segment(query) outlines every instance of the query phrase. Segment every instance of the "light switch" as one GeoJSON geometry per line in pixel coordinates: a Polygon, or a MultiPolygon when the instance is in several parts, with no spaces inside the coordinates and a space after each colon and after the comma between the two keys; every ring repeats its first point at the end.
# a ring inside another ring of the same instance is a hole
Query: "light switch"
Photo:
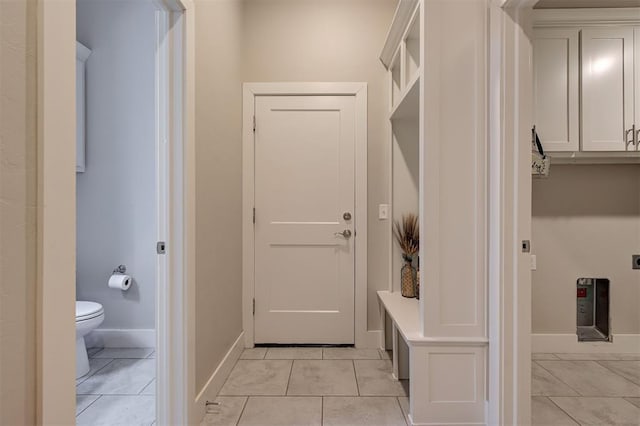
{"type": "Polygon", "coordinates": [[[387,204],[379,204],[379,220],[385,220],[389,218],[389,205],[387,204]]]}
{"type": "Polygon", "coordinates": [[[530,257],[530,267],[532,271],[533,271],[537,270],[537,256],[532,254],[530,257]]]}

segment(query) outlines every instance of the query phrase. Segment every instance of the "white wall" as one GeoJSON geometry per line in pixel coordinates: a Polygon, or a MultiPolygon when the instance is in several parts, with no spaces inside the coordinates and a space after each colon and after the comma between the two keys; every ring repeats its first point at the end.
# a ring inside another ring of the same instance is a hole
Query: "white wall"
{"type": "Polygon", "coordinates": [[[196,1],[196,187],[196,393],[200,392],[242,331],[242,213],[242,154],[241,133],[242,91],[240,65],[242,30],[241,14],[242,2],[237,0],[196,1]]]}
{"type": "Polygon", "coordinates": [[[368,81],[369,133],[369,329],[379,328],[379,314],[375,291],[388,288],[388,246],[390,242],[386,223],[377,220],[377,203],[388,203],[388,137],[386,72],[378,57],[395,9],[396,0],[215,0],[196,0],[196,161],[197,221],[196,392],[200,392],[242,330],[242,275],[241,234],[242,182],[241,140],[242,82],[267,81],[368,81]]]}
{"type": "Polygon", "coordinates": [[[36,423],[36,92],[36,11],[34,2],[0,1],[0,110],[0,277],[0,368],[0,425],[31,425],[36,423]]]}
{"type": "Polygon", "coordinates": [[[243,77],[244,82],[307,81],[347,81],[368,82],[368,326],[370,330],[381,329],[376,291],[388,289],[390,235],[387,222],[378,220],[378,204],[389,203],[389,157],[388,88],[385,68],[378,59],[398,1],[392,0],[245,0],[243,23],[244,36],[243,77]]]}
{"type": "Polygon", "coordinates": [[[86,172],[77,174],[77,299],[95,301],[104,305],[105,319],[100,328],[155,329],[156,253],[155,120],[154,115],[155,93],[155,8],[150,1],[113,1],[79,0],[77,8],[77,39],[93,51],[87,62],[87,153],[86,172]],[[111,273],[119,264],[125,264],[135,282],[127,293],[107,288],[107,281],[111,273]]]}
{"type": "Polygon", "coordinates": [[[532,294],[533,300],[532,327],[533,333],[571,334],[576,332],[576,279],[582,277],[610,278],[610,296],[611,330],[613,334],[640,334],[640,270],[631,270],[631,254],[640,254],[640,165],[553,166],[549,179],[533,180],[533,196],[532,251],[537,257],[537,270],[532,273],[532,294]]]}

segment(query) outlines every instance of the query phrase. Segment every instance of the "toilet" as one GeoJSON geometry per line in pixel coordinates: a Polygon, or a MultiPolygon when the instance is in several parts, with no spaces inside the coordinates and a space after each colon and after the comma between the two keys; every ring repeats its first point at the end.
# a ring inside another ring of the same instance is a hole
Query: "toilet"
{"type": "Polygon", "coordinates": [[[91,331],[98,327],[104,321],[104,310],[102,305],[96,302],[84,301],[76,301],[76,378],[80,378],[88,373],[90,369],[84,337],[91,331]]]}

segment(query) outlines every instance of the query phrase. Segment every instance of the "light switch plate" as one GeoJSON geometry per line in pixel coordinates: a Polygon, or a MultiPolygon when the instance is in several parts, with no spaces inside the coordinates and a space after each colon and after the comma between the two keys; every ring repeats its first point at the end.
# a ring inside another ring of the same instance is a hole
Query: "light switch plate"
{"type": "Polygon", "coordinates": [[[632,255],[632,269],[635,269],[640,270],[640,255],[632,255]]]}
{"type": "Polygon", "coordinates": [[[379,214],[378,216],[379,220],[385,220],[389,218],[389,205],[387,204],[379,204],[379,214]]]}

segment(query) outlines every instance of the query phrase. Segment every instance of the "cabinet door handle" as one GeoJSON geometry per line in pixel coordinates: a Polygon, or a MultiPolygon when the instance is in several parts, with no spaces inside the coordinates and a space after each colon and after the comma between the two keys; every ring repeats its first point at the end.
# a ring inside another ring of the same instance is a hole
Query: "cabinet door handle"
{"type": "Polygon", "coordinates": [[[629,144],[630,144],[635,147],[636,147],[637,141],[635,128],[635,124],[634,124],[631,129],[626,130],[625,133],[624,138],[625,144],[625,148],[626,150],[629,144]]]}

